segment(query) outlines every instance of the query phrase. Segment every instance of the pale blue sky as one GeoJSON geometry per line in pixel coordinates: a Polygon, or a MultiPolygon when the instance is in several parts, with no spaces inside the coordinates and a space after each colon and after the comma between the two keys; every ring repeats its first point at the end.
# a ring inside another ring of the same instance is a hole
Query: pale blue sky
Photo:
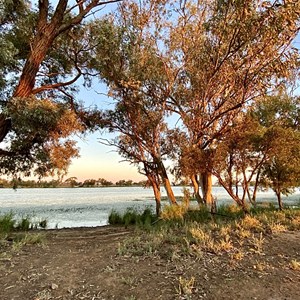
{"type": "MultiPolygon", "coordinates": [[[[79,180],[104,178],[114,182],[121,179],[131,179],[135,181],[145,180],[143,175],[139,174],[136,167],[124,161],[120,155],[116,152],[116,148],[104,145],[99,142],[99,138],[110,138],[115,135],[102,132],[97,132],[92,134],[88,134],[84,137],[76,138],[76,139],[80,148],[80,158],[74,159],[73,160],[68,173],[67,177],[75,176],[79,180]]],[[[103,109],[112,108],[114,107],[113,100],[105,96],[106,92],[106,86],[103,84],[95,81],[92,89],[87,89],[81,86],[78,98],[84,102],[85,106],[96,106],[103,109]]]]}

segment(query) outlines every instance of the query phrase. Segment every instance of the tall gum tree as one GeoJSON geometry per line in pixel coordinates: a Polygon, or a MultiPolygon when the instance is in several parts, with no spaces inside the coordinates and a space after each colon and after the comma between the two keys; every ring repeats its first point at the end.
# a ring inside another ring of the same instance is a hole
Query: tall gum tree
{"type": "Polygon", "coordinates": [[[160,187],[161,181],[158,167],[155,161],[155,156],[160,150],[160,146],[157,140],[160,136],[160,127],[165,125],[159,122],[154,125],[154,119],[149,120],[145,113],[144,107],[140,107],[137,105],[132,106],[132,102],[126,103],[123,98],[123,101],[118,103],[116,109],[106,113],[108,127],[111,131],[120,133],[115,139],[105,141],[104,143],[117,148],[119,153],[124,159],[138,167],[138,171],[147,177],[148,181],[146,186],[151,186],[153,190],[156,203],[156,211],[157,215],[160,215],[161,209],[161,194],[160,187]]]}
{"type": "Polygon", "coordinates": [[[0,142],[4,141],[0,150],[2,174],[10,173],[15,174],[19,171],[28,175],[32,167],[39,175],[44,175],[47,169],[52,170],[61,168],[66,169],[71,157],[78,154],[73,140],[64,140],[69,136],[86,130],[99,114],[86,112],[75,100],[75,89],[73,85],[83,75],[86,79],[93,74],[92,67],[88,63],[93,45],[91,37],[86,34],[91,32],[92,22],[86,22],[85,18],[102,5],[119,1],[82,0],[78,1],[59,0],[53,5],[52,1],[44,0],[39,0],[36,7],[29,1],[24,0],[10,1],[1,0],[0,15],[0,43],[1,53],[5,54],[0,59],[0,95],[1,103],[0,126],[0,142]],[[35,168],[35,164],[40,164],[40,168],[35,168]],[[64,159],[59,163],[59,156],[64,159]]]}
{"type": "MultiPolygon", "coordinates": [[[[257,0],[227,1],[167,1],[142,1],[138,3],[124,1],[120,6],[119,13],[126,28],[127,24],[139,39],[139,45],[151,45],[153,54],[147,69],[138,67],[131,69],[131,73],[126,75],[125,82],[131,86],[132,90],[147,97],[161,95],[157,99],[166,104],[167,111],[171,114],[179,114],[183,130],[187,135],[192,150],[197,149],[202,161],[190,161],[189,164],[196,166],[193,175],[199,175],[204,200],[209,206],[214,206],[212,194],[212,167],[210,157],[219,141],[226,133],[240,112],[244,111],[261,96],[270,93],[279,87],[293,81],[298,71],[299,51],[292,47],[292,42],[299,31],[300,1],[265,1],[257,0]],[[163,66],[158,74],[152,72],[154,66],[163,66]],[[153,73],[158,80],[154,81],[153,73]],[[134,84],[129,84],[132,79],[134,84]]],[[[104,77],[107,81],[113,80],[112,76],[127,66],[127,62],[120,68],[113,67],[104,77]]],[[[137,59],[144,64],[146,58],[141,56],[137,59]]],[[[118,80],[117,88],[123,89],[122,82],[118,80]]],[[[137,43],[128,37],[128,43],[137,43]]],[[[135,47],[140,51],[142,47],[135,47]]],[[[115,66],[120,66],[120,62],[115,66]]],[[[190,157],[194,157],[186,153],[190,157]]]]}
{"type": "Polygon", "coordinates": [[[293,192],[295,187],[299,186],[300,168],[299,169],[300,155],[300,151],[299,147],[300,143],[299,125],[300,97],[292,97],[286,93],[279,93],[278,95],[264,98],[256,107],[253,113],[253,118],[255,118],[266,131],[263,145],[269,149],[268,155],[262,166],[261,177],[261,184],[266,187],[273,189],[277,197],[279,209],[283,209],[283,205],[282,194],[287,195],[293,192]]]}
{"type": "MultiPolygon", "coordinates": [[[[153,41],[147,40],[143,34],[143,25],[139,24],[141,16],[145,18],[145,15],[137,13],[127,19],[125,13],[126,6],[121,6],[123,15],[118,15],[115,19],[108,18],[99,24],[99,29],[97,34],[100,45],[104,39],[107,45],[96,50],[99,60],[95,61],[95,65],[100,74],[101,78],[109,87],[109,94],[117,103],[114,111],[107,112],[106,117],[107,126],[111,131],[115,131],[121,134],[118,138],[107,143],[117,147],[120,153],[126,160],[139,166],[139,171],[147,176],[155,195],[157,206],[157,213],[160,213],[160,181],[164,185],[168,198],[172,204],[177,204],[163,160],[165,156],[164,133],[167,127],[164,119],[166,112],[165,106],[166,98],[163,90],[156,88],[161,85],[164,67],[156,57],[153,51],[153,41]]],[[[138,7],[131,5],[130,10],[138,9],[138,7]]]]}
{"type": "Polygon", "coordinates": [[[216,146],[212,156],[213,174],[218,178],[219,182],[227,191],[234,201],[247,212],[249,205],[256,205],[256,193],[259,187],[267,187],[273,189],[278,199],[279,209],[283,208],[281,194],[289,194],[299,183],[299,98],[290,96],[286,93],[282,93],[261,98],[249,111],[242,113],[235,121],[231,128],[223,138],[216,146]]]}
{"type": "MultiPolygon", "coordinates": [[[[211,182],[212,166],[205,161],[205,153],[209,157],[213,151],[217,142],[226,132],[239,113],[244,110],[261,96],[271,92],[281,85],[293,80],[298,69],[298,50],[292,47],[291,43],[299,31],[300,2],[296,1],[253,1],[186,1],[180,3],[173,12],[172,19],[165,23],[164,41],[167,48],[164,59],[168,60],[169,72],[174,74],[172,89],[168,103],[171,111],[176,112],[180,117],[192,144],[202,153],[202,166],[199,170],[203,188],[203,193],[208,203],[211,199],[211,182]]],[[[195,166],[199,165],[198,161],[194,161],[195,166]]]]}

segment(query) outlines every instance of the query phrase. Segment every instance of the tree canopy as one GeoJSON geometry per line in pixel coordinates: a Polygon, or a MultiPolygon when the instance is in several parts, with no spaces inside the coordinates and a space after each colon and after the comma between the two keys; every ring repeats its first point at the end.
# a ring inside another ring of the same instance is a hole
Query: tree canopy
{"type": "Polygon", "coordinates": [[[0,11],[0,49],[1,53],[0,64],[0,142],[4,141],[1,148],[1,174],[28,174],[32,171],[38,175],[46,175],[56,170],[63,174],[70,163],[70,159],[78,154],[75,144],[69,137],[94,127],[99,121],[99,112],[91,109],[87,109],[75,99],[77,87],[74,85],[81,76],[85,79],[85,84],[89,84],[93,74],[93,67],[89,63],[93,54],[94,45],[91,33],[95,21],[87,17],[102,5],[118,1],[108,1],[90,0],[76,1],[60,0],[54,5],[51,1],[41,0],[36,3],[27,0],[11,1],[1,0],[0,11]]]}
{"type": "MultiPolygon", "coordinates": [[[[134,120],[115,127],[121,134],[120,154],[135,163],[143,165],[146,159],[149,164],[153,164],[149,156],[141,156],[142,151],[139,146],[135,146],[135,151],[124,151],[125,146],[141,145],[149,140],[155,145],[155,139],[150,137],[156,122],[153,118],[153,108],[159,108],[161,125],[171,115],[180,118],[177,128],[160,127],[155,136],[163,136],[166,147],[160,144],[160,152],[164,149],[169,157],[177,160],[177,169],[180,173],[190,177],[193,184],[202,186],[203,202],[213,203],[211,191],[211,176],[216,170],[213,165],[218,145],[226,140],[226,136],[233,133],[233,126],[241,116],[258,103],[261,98],[273,95],[280,90],[289,90],[295,82],[298,71],[299,51],[291,45],[299,30],[299,15],[300,3],[293,1],[252,1],[145,1],[139,2],[125,1],[120,4],[117,12],[108,16],[100,25],[98,39],[106,41],[105,48],[99,46],[96,51],[98,58],[96,66],[102,80],[107,84],[116,102],[117,121],[128,116],[131,107],[134,120]],[[138,119],[140,109],[143,109],[143,116],[138,119]],[[127,138],[121,137],[125,133],[127,138]]],[[[239,141],[241,147],[249,141],[239,141]]],[[[239,168],[248,168],[250,165],[240,165],[239,168]]],[[[226,148],[226,155],[232,150],[226,148]]]]}

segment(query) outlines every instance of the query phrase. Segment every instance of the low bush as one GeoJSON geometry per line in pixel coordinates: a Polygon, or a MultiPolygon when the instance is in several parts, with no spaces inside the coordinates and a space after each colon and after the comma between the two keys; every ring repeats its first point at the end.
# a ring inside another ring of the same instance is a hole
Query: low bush
{"type": "Polygon", "coordinates": [[[14,214],[10,213],[2,216],[0,216],[0,233],[8,233],[14,230],[16,221],[14,220],[13,215],[14,214]]]}
{"type": "Polygon", "coordinates": [[[149,226],[157,220],[157,218],[150,208],[147,208],[142,212],[132,208],[128,208],[125,212],[126,213],[122,214],[114,210],[112,211],[111,212],[109,216],[108,221],[110,225],[125,225],[125,227],[129,226],[130,225],[135,225],[143,227],[144,226],[149,226]]]}
{"type": "Polygon", "coordinates": [[[15,231],[28,231],[34,229],[45,229],[47,226],[47,220],[42,220],[36,223],[32,222],[29,217],[23,217],[20,219],[15,218],[12,212],[4,215],[0,216],[0,234],[6,234],[15,231]]]}

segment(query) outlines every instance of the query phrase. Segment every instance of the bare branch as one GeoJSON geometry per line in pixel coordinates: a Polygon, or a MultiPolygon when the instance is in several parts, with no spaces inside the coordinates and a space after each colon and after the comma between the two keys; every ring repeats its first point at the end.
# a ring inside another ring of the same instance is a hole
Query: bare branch
{"type": "Polygon", "coordinates": [[[62,82],[48,85],[46,85],[36,88],[32,90],[32,94],[37,94],[47,90],[58,89],[62,87],[68,86],[74,83],[79,79],[82,74],[81,71],[71,80],[66,82],[62,82]]]}
{"type": "Polygon", "coordinates": [[[66,23],[61,25],[58,30],[58,34],[59,34],[66,31],[76,25],[80,23],[88,14],[92,9],[98,6],[114,3],[117,3],[123,0],[115,0],[105,1],[97,0],[93,0],[81,11],[80,11],[78,15],[74,17],[68,22],[66,23]]]}

